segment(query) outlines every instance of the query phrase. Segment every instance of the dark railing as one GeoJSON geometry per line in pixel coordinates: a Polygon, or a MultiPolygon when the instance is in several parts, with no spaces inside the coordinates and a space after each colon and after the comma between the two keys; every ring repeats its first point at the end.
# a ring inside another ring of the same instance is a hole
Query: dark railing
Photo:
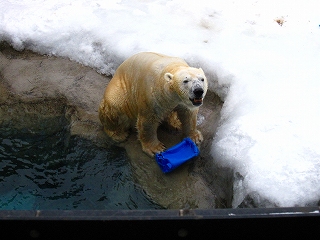
{"type": "Polygon", "coordinates": [[[197,210],[184,209],[180,210],[119,210],[115,211],[103,210],[35,210],[0,210],[0,239],[88,239],[92,240],[101,239],[212,239],[276,239],[281,239],[285,237],[289,239],[319,239],[320,221],[320,207],[300,207],[296,208],[256,208],[197,210]]]}

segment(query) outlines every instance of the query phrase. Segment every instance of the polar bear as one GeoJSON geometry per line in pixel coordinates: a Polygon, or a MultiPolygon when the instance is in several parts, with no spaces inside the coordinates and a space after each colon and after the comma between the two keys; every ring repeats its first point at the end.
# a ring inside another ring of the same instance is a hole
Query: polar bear
{"type": "Polygon", "coordinates": [[[165,150],[165,146],[158,140],[157,133],[158,126],[175,111],[180,121],[183,137],[189,137],[198,145],[202,142],[203,136],[196,126],[198,110],[202,103],[207,91],[208,85],[206,77],[202,69],[190,67],[183,59],[150,52],[141,52],[127,59],[119,66],[110,82],[107,86],[99,108],[99,117],[105,131],[114,141],[119,142],[126,140],[129,134],[129,129],[134,126],[137,128],[138,136],[142,146],[142,150],[150,156],[165,150]]]}

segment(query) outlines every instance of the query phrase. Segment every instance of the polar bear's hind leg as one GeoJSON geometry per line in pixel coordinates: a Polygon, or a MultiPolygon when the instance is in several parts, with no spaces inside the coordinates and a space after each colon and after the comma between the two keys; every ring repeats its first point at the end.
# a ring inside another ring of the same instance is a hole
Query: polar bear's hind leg
{"type": "Polygon", "coordinates": [[[118,142],[122,142],[126,140],[129,134],[129,131],[126,131],[122,129],[117,129],[119,130],[114,131],[107,129],[104,126],[104,131],[106,132],[108,136],[112,138],[113,141],[118,142]]]}
{"type": "Polygon", "coordinates": [[[121,112],[117,111],[116,112],[116,108],[113,108],[111,104],[107,104],[107,102],[103,100],[100,106],[99,111],[99,117],[102,124],[103,124],[104,130],[108,136],[112,138],[113,141],[118,142],[122,142],[126,140],[129,135],[130,126],[130,122],[127,116],[121,112]]]}

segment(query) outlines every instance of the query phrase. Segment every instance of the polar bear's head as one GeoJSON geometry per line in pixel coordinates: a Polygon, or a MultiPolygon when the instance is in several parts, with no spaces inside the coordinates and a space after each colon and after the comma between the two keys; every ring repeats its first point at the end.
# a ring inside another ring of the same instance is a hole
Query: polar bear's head
{"type": "Polygon", "coordinates": [[[207,80],[203,71],[201,68],[183,67],[173,73],[175,74],[169,73],[165,73],[165,78],[167,82],[169,82],[173,90],[177,93],[180,98],[187,106],[192,107],[198,107],[202,105],[205,96],[207,91],[208,85],[207,80]]]}

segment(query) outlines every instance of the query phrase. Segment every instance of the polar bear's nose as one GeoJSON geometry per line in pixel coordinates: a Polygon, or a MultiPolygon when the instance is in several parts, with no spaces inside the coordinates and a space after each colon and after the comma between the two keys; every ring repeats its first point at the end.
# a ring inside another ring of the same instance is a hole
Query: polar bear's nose
{"type": "Polygon", "coordinates": [[[196,98],[201,98],[204,92],[202,88],[196,88],[196,90],[195,88],[193,92],[196,98]]]}

